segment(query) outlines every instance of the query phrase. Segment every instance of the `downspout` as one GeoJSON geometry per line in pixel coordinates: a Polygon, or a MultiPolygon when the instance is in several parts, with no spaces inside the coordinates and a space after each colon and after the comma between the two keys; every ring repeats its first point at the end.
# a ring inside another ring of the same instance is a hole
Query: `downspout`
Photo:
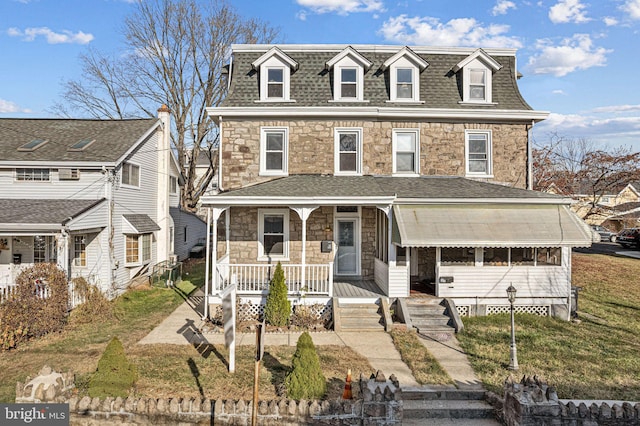
{"type": "Polygon", "coordinates": [[[535,122],[533,119],[530,126],[527,130],[527,168],[526,166],[527,174],[527,189],[532,191],[533,187],[533,177],[532,164],[533,160],[532,156],[531,135],[535,122]]]}

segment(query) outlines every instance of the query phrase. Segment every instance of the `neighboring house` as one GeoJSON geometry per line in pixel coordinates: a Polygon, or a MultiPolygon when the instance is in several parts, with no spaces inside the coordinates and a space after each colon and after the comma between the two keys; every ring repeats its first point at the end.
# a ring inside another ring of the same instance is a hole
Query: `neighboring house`
{"type": "MultiPolygon", "coordinates": [[[[183,252],[181,246],[193,242],[188,239],[173,237],[177,234],[171,213],[179,205],[181,177],[169,144],[170,112],[163,105],[157,119],[119,120],[41,119],[0,119],[0,286],[11,284],[22,269],[38,262],[55,262],[68,273],[69,278],[82,276],[111,296],[121,293],[132,278],[149,273],[152,266],[159,262],[170,261],[175,254],[183,252]]],[[[193,228],[192,234],[204,233],[204,222],[193,228]]]]}
{"type": "Polygon", "coordinates": [[[588,227],[569,210],[569,198],[526,190],[530,173],[529,131],[534,123],[545,119],[549,113],[533,110],[518,92],[515,50],[353,45],[233,45],[228,96],[220,106],[208,110],[220,130],[218,195],[201,197],[202,206],[209,207],[214,244],[210,246],[212,267],[210,303],[219,302],[219,292],[235,281],[239,296],[263,302],[274,263],[282,262],[292,300],[327,303],[332,296],[343,302],[428,294],[452,299],[462,315],[481,315],[508,310],[507,288],[511,283],[518,289],[518,310],[570,317],[571,247],[590,245],[592,236],[588,227]]]}

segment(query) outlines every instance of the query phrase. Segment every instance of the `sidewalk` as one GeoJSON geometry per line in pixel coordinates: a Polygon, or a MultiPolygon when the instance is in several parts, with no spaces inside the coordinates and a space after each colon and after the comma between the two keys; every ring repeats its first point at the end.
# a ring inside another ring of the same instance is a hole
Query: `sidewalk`
{"type": "MultiPolygon", "coordinates": [[[[420,387],[409,368],[402,360],[392,341],[391,336],[385,332],[327,332],[311,332],[314,345],[326,345],[347,346],[367,359],[374,371],[380,370],[387,377],[394,373],[403,387],[420,387]]],[[[224,337],[223,333],[201,332],[204,323],[201,317],[204,296],[202,290],[198,290],[146,336],[137,343],[142,344],[154,344],[199,345],[205,344],[224,345],[224,337]]],[[[452,378],[458,387],[468,389],[482,389],[482,384],[473,372],[464,353],[460,348],[455,336],[450,340],[442,342],[422,336],[420,340],[452,378]]],[[[282,345],[295,346],[301,332],[288,332],[286,333],[269,333],[265,335],[265,345],[282,345]]],[[[236,345],[255,345],[255,333],[236,333],[236,345]]]]}

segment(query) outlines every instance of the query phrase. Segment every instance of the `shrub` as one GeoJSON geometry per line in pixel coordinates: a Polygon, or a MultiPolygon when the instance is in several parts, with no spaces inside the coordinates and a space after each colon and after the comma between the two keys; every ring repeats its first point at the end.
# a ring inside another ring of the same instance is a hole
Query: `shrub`
{"type": "Polygon", "coordinates": [[[106,321],[114,318],[112,304],[100,290],[99,288],[94,285],[89,284],[83,277],[77,277],[72,280],[74,284],[76,294],[85,301],[79,305],[72,311],[70,319],[72,323],[79,324],[85,324],[98,321],[106,321]]]}
{"type": "Polygon", "coordinates": [[[285,384],[289,398],[298,400],[303,399],[319,399],[323,397],[326,392],[326,380],[323,374],[320,366],[320,362],[311,337],[308,332],[304,332],[298,339],[292,362],[292,368],[285,378],[285,384]]]}
{"type": "Polygon", "coordinates": [[[98,363],[98,368],[90,380],[88,392],[90,397],[127,397],[130,389],[136,381],[137,373],[135,366],[128,361],[125,354],[123,346],[118,338],[115,337],[111,339],[98,363]]]}
{"type": "Polygon", "coordinates": [[[16,289],[12,297],[4,302],[0,311],[0,346],[4,349],[9,349],[15,347],[21,342],[30,338],[37,337],[53,332],[60,331],[66,323],[68,310],[68,284],[65,272],[52,263],[39,263],[22,271],[16,280],[16,289]],[[41,297],[43,292],[48,292],[48,298],[41,297]]]}
{"type": "Polygon", "coordinates": [[[287,289],[283,270],[280,262],[277,263],[272,280],[271,280],[264,313],[265,321],[269,324],[280,327],[287,325],[291,314],[291,304],[287,297],[287,289]]]}

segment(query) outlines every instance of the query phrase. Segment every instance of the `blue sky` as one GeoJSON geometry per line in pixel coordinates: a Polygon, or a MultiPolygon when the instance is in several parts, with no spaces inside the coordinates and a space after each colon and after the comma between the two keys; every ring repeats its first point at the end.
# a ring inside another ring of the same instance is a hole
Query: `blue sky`
{"type": "MultiPolygon", "coordinates": [[[[410,1],[368,0],[230,0],[242,16],[259,18],[280,29],[282,43],[328,43],[492,47],[518,48],[518,69],[524,76],[518,83],[523,96],[534,109],[552,112],[549,119],[535,126],[534,136],[538,142],[544,142],[552,131],[569,138],[585,138],[604,148],[626,146],[640,152],[640,80],[635,66],[640,66],[640,0],[457,0],[414,0],[410,1]]],[[[0,117],[52,117],[52,105],[59,100],[63,81],[76,78],[80,75],[78,56],[89,48],[115,54],[123,47],[119,29],[123,19],[133,8],[132,0],[0,0],[0,117]]]]}

